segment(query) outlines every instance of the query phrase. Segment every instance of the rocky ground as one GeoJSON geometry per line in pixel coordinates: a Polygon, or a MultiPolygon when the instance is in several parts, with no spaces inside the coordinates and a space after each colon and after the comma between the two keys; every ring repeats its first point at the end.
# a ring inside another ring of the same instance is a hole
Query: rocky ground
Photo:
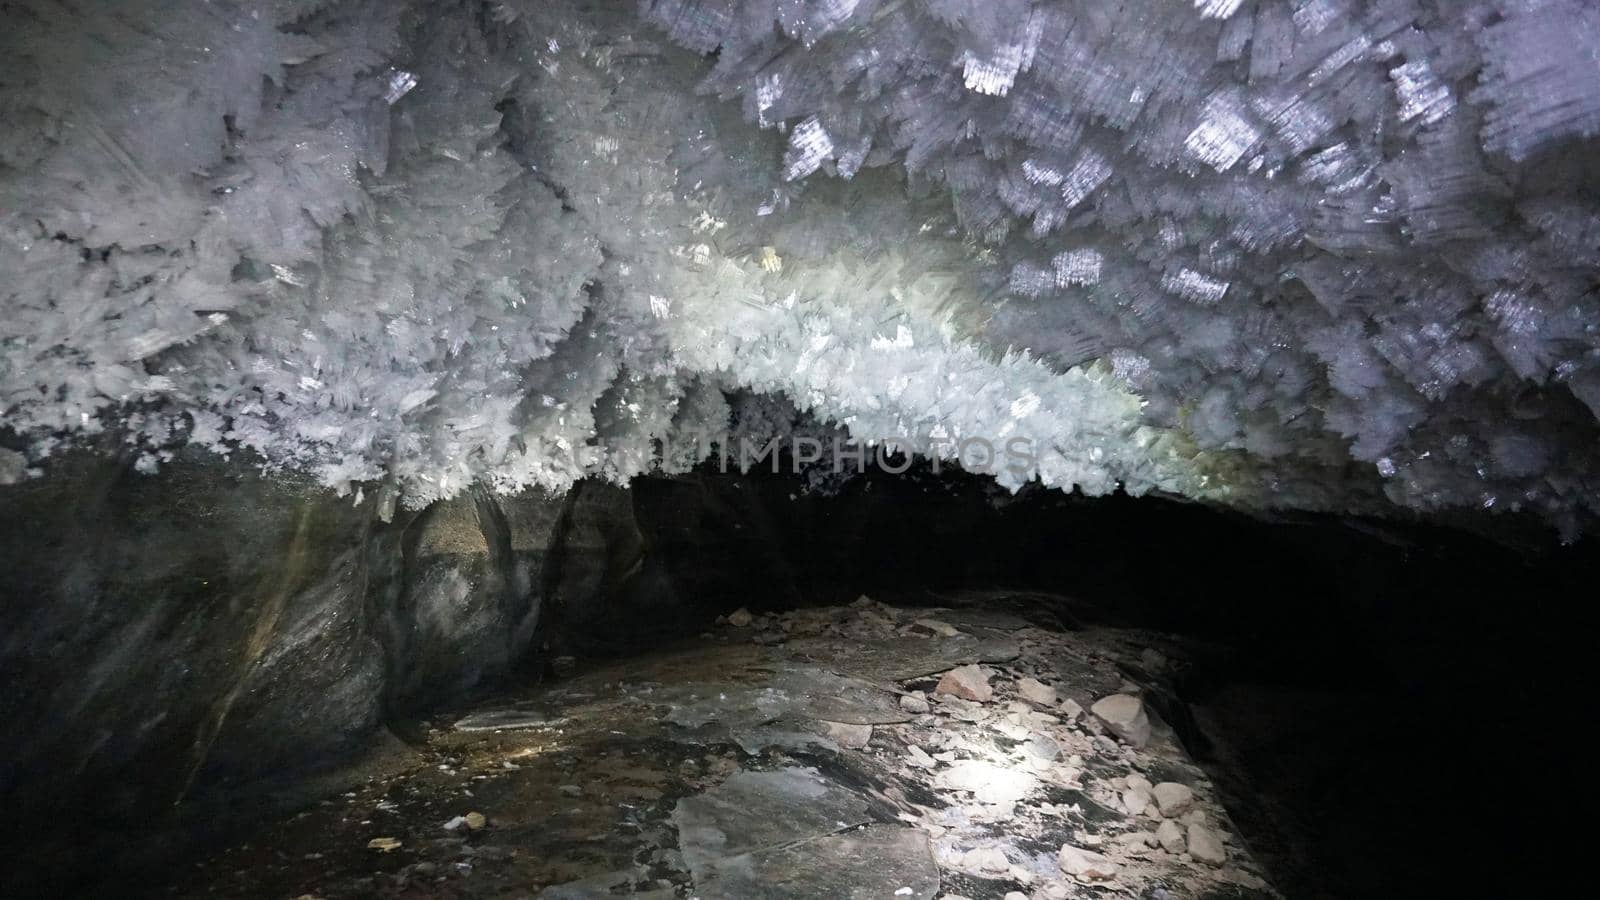
{"type": "Polygon", "coordinates": [[[940,608],[895,608],[864,597],[851,605],[756,616],[740,609],[698,639],[642,657],[592,666],[573,664],[557,679],[489,705],[424,723],[408,747],[392,747],[366,778],[183,873],[161,896],[489,898],[895,898],[1027,900],[1074,897],[1247,898],[1276,896],[1222,809],[1212,784],[1188,758],[1146,694],[1166,659],[1130,632],[1043,627],[1008,613],[995,597],[962,595],[940,608]]]}

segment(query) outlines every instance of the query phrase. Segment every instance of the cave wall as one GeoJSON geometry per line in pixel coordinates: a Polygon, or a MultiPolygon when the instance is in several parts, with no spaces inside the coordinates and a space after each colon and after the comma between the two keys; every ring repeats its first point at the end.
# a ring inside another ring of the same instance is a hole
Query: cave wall
{"type": "Polygon", "coordinates": [[[0,792],[10,809],[56,808],[82,801],[109,818],[135,821],[223,786],[235,788],[342,759],[389,718],[412,713],[494,682],[525,654],[534,636],[544,555],[562,508],[561,499],[534,493],[508,498],[475,493],[383,523],[371,497],[352,503],[308,482],[196,456],[147,478],[115,459],[80,457],[38,480],[0,489],[0,679],[0,713],[9,724],[0,736],[0,792]]]}
{"type": "Polygon", "coordinates": [[[588,479],[561,496],[534,491],[509,498],[478,489],[383,522],[377,490],[344,499],[310,481],[193,451],[152,476],[138,473],[133,459],[84,454],[52,468],[47,476],[0,488],[0,703],[0,797],[17,809],[55,809],[83,802],[113,822],[137,823],[212,795],[241,796],[348,757],[385,724],[400,724],[500,682],[520,664],[534,677],[555,656],[633,652],[694,630],[719,610],[779,608],[842,599],[900,584],[958,581],[966,568],[1010,565],[1010,558],[960,552],[964,532],[989,509],[982,491],[953,500],[916,479],[861,483],[840,496],[806,495],[793,479],[701,471],[674,478],[638,479],[628,488],[588,479]],[[918,562],[917,546],[932,539],[942,548],[936,561],[918,562]]]}

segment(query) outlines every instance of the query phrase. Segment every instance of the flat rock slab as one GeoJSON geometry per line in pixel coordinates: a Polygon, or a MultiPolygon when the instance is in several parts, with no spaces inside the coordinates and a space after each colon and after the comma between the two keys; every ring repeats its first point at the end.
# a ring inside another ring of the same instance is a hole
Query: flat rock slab
{"type": "Polygon", "coordinates": [[[870,821],[867,804],[862,797],[824,778],[813,769],[793,767],[764,772],[741,771],[729,777],[723,784],[702,794],[678,801],[670,820],[678,830],[679,850],[698,884],[708,877],[719,860],[829,835],[870,821]]]}
{"type": "Polygon", "coordinates": [[[692,685],[692,692],[680,686],[674,696],[671,689],[661,691],[655,699],[673,706],[666,719],[674,724],[692,730],[715,722],[735,731],[745,731],[780,720],[816,720],[858,725],[892,724],[908,721],[912,716],[901,709],[894,696],[870,683],[809,665],[779,668],[763,680],[692,685]]]}
{"type": "Polygon", "coordinates": [[[557,726],[566,721],[562,717],[550,715],[537,709],[512,707],[485,710],[473,713],[455,722],[453,728],[458,731],[471,732],[524,729],[557,726]]]}
{"type": "Polygon", "coordinates": [[[941,884],[927,835],[920,830],[878,823],[852,832],[824,836],[718,860],[696,874],[696,895],[705,900],[814,900],[818,898],[849,900],[933,900],[941,884]]]}

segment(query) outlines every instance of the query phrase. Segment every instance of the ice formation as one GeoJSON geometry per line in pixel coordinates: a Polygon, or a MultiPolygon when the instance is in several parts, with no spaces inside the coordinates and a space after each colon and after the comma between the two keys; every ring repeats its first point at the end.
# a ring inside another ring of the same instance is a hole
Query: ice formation
{"type": "Polygon", "coordinates": [[[0,394],[12,479],[72,443],[113,434],[153,469],[185,441],[314,472],[333,487],[383,479],[415,506],[481,481],[507,491],[595,474],[625,480],[649,464],[617,447],[670,440],[669,470],[695,463],[694,439],[727,430],[730,392],[768,393],[863,439],[897,438],[937,455],[930,437],[1029,435],[1044,448],[1037,477],[1060,489],[1158,491],[1254,506],[1363,510],[1530,509],[1569,529],[1596,512],[1600,388],[1600,170],[1600,7],[1578,0],[647,0],[635,6],[574,0],[182,2],[14,3],[0,41],[0,394]]]}

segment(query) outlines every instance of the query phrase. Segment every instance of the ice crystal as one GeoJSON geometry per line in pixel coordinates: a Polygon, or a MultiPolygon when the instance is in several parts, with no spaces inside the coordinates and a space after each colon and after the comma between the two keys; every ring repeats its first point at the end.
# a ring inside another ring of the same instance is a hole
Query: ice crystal
{"type": "MultiPolygon", "coordinates": [[[[1029,0],[645,0],[632,9],[568,0],[501,0],[488,15],[451,3],[290,0],[262,2],[17,3],[0,37],[0,388],[7,481],[24,477],[73,441],[110,433],[130,440],[140,469],[156,468],[182,440],[317,473],[331,486],[381,478],[413,506],[484,481],[506,491],[592,475],[624,479],[653,466],[618,449],[727,427],[726,393],[778,393],[817,420],[862,436],[903,438],[939,458],[927,436],[1047,435],[1038,477],[1058,487],[1171,491],[1250,504],[1345,508],[1531,508],[1570,528],[1600,502],[1600,184],[1589,161],[1600,129],[1600,11],[1584,0],[1128,0],[1052,2],[1029,0]]],[[[667,468],[692,465],[697,452],[676,450],[667,468]]]]}

